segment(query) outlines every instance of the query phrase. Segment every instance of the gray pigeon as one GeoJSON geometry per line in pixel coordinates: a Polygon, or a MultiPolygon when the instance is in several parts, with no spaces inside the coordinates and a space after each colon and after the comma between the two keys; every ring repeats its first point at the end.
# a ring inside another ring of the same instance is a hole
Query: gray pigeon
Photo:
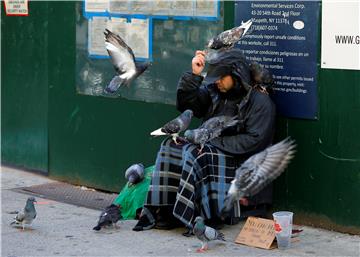
{"type": "Polygon", "coordinates": [[[108,52],[110,56],[115,69],[118,75],[114,76],[109,85],[105,88],[105,92],[112,94],[116,92],[120,86],[124,85],[129,86],[132,81],[146,70],[150,64],[147,62],[143,63],[139,63],[135,61],[135,57],[133,52],[131,48],[126,44],[120,36],[111,32],[110,30],[106,29],[105,33],[105,45],[108,52]]]}
{"type": "Polygon", "coordinates": [[[193,111],[189,109],[180,114],[177,118],[176,118],[172,120],[167,123],[162,127],[150,133],[150,135],[154,136],[167,135],[171,135],[175,143],[178,144],[176,140],[177,136],[178,138],[179,133],[184,131],[189,127],[191,120],[193,116],[193,111]]]}
{"type": "Polygon", "coordinates": [[[208,242],[214,240],[220,240],[225,241],[224,234],[223,234],[215,229],[205,225],[204,223],[204,219],[200,216],[199,216],[195,218],[195,224],[193,230],[194,235],[201,241],[201,246],[202,247],[197,250],[199,252],[203,252],[207,250],[208,248],[208,242]]]}
{"type": "Polygon", "coordinates": [[[125,173],[125,177],[128,181],[130,185],[136,184],[143,180],[144,176],[144,165],[141,163],[137,164],[134,164],[129,167],[126,171],[125,173]]]}
{"type": "Polygon", "coordinates": [[[112,225],[116,227],[116,223],[122,218],[120,210],[121,206],[120,205],[110,204],[112,205],[108,206],[101,212],[98,223],[93,229],[94,230],[98,231],[102,228],[106,226],[112,225]]]}
{"type": "Polygon", "coordinates": [[[206,143],[215,138],[220,136],[222,132],[225,129],[230,127],[235,126],[238,121],[236,116],[230,117],[232,116],[226,116],[222,115],[222,116],[213,117],[204,122],[199,128],[192,130],[187,130],[184,135],[186,140],[194,144],[200,145],[200,149],[199,152],[201,152],[205,144],[206,143]]]}
{"type": "Polygon", "coordinates": [[[232,48],[246,33],[250,27],[252,23],[252,20],[248,20],[247,22],[243,23],[239,26],[225,31],[221,33],[214,38],[209,41],[207,47],[207,48],[216,50],[220,50],[232,48]]]}
{"type": "Polygon", "coordinates": [[[256,194],[267,185],[281,175],[288,165],[290,161],[294,156],[296,146],[295,141],[287,138],[282,141],[274,145],[267,148],[261,152],[253,155],[242,164],[236,171],[235,179],[232,182],[225,199],[224,206],[221,212],[224,218],[228,212],[233,207],[233,203],[243,197],[252,196],[256,194]]]}
{"type": "Polygon", "coordinates": [[[31,225],[37,214],[35,209],[34,202],[36,202],[35,198],[33,197],[29,197],[26,202],[26,204],[23,210],[24,211],[19,211],[14,219],[14,221],[9,225],[21,225],[23,230],[25,229],[25,225],[27,225],[31,226],[31,225]]]}

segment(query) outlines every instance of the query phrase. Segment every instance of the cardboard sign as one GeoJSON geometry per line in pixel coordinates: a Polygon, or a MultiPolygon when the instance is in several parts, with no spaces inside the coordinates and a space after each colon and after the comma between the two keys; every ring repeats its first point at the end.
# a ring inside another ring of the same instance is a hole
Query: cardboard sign
{"type": "Polygon", "coordinates": [[[253,217],[249,217],[246,222],[235,241],[236,243],[243,244],[250,246],[257,247],[265,249],[270,249],[274,247],[272,244],[275,238],[274,221],[272,220],[260,218],[253,217]]]}
{"type": "Polygon", "coordinates": [[[6,14],[8,16],[28,16],[29,12],[28,11],[28,0],[5,0],[4,2],[6,14]]]}

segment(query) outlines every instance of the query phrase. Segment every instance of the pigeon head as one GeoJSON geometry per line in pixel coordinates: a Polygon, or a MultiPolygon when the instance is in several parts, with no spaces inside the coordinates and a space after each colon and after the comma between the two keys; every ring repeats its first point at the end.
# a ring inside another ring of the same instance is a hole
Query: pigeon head
{"type": "Polygon", "coordinates": [[[196,223],[203,224],[204,222],[204,221],[203,217],[199,216],[197,216],[194,221],[194,223],[196,223]]]}
{"type": "Polygon", "coordinates": [[[146,62],[142,63],[136,62],[135,64],[137,72],[136,71],[136,76],[138,76],[142,74],[148,67],[152,65],[152,63],[150,62],[146,62]]]}
{"type": "Polygon", "coordinates": [[[30,211],[35,211],[35,208],[34,203],[36,203],[37,202],[35,198],[33,197],[29,197],[26,202],[25,209],[25,210],[30,211]]]}
{"type": "Polygon", "coordinates": [[[191,142],[195,141],[194,140],[195,133],[194,135],[193,130],[186,130],[184,134],[185,139],[191,142]]]}
{"type": "Polygon", "coordinates": [[[134,184],[138,181],[140,177],[139,176],[138,174],[134,173],[130,175],[129,176],[128,181],[130,182],[128,183],[134,184]]]}
{"type": "Polygon", "coordinates": [[[32,203],[37,202],[35,198],[34,197],[30,197],[27,199],[27,203],[32,203]]]}
{"type": "Polygon", "coordinates": [[[185,111],[184,112],[183,114],[186,118],[191,119],[192,119],[193,115],[193,111],[189,109],[185,111]]]}

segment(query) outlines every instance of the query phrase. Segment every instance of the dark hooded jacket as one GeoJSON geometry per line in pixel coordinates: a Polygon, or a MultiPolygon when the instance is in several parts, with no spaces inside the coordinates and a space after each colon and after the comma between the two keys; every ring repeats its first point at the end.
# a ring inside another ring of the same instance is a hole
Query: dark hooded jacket
{"type": "Polygon", "coordinates": [[[240,51],[236,49],[232,49],[228,53],[217,58],[217,62],[227,62],[232,65],[232,76],[235,82],[235,87],[224,94],[219,91],[215,84],[204,84],[202,76],[196,75],[191,72],[187,72],[180,78],[177,91],[177,109],[182,112],[187,109],[193,110],[195,116],[204,120],[221,115],[238,115],[239,121],[237,125],[223,132],[222,136],[211,141],[210,144],[227,153],[237,155],[243,159],[247,158],[253,154],[261,151],[271,144],[274,132],[275,114],[275,105],[267,94],[262,93],[252,88],[252,80],[249,65],[245,58],[240,51]]]}

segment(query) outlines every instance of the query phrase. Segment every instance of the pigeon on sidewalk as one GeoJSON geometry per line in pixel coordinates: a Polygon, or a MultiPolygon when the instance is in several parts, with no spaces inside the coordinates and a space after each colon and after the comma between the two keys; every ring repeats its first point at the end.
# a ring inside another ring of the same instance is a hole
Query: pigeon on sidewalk
{"type": "Polygon", "coordinates": [[[150,135],[155,136],[167,135],[171,135],[175,143],[178,144],[176,140],[179,134],[180,133],[184,131],[189,127],[191,120],[193,116],[193,111],[189,109],[184,111],[184,112],[174,119],[165,124],[164,126],[150,133],[150,135]]]}
{"type": "Polygon", "coordinates": [[[231,184],[224,202],[224,206],[221,212],[223,218],[231,210],[233,203],[243,197],[252,196],[258,193],[266,186],[282,174],[294,156],[296,146],[295,141],[287,138],[280,142],[252,156],[243,163],[236,171],[235,177],[231,184]]]}
{"type": "Polygon", "coordinates": [[[148,67],[151,64],[147,62],[143,63],[135,62],[135,56],[132,50],[124,41],[120,36],[107,29],[104,31],[105,37],[105,46],[107,50],[115,69],[118,74],[114,76],[109,85],[105,88],[105,92],[112,94],[116,92],[118,88],[124,85],[129,86],[132,80],[133,80],[144,72],[148,67]]]}
{"type": "Polygon", "coordinates": [[[25,229],[25,225],[31,226],[31,225],[33,221],[36,217],[37,213],[34,204],[35,201],[36,203],[36,199],[33,197],[29,197],[26,202],[26,204],[23,210],[24,211],[18,211],[16,217],[15,215],[14,221],[9,224],[12,225],[21,225],[23,230],[25,229]]]}
{"type": "Polygon", "coordinates": [[[121,214],[120,210],[121,206],[120,205],[110,204],[112,205],[108,206],[101,212],[98,223],[94,228],[93,226],[93,230],[99,231],[102,228],[106,226],[112,225],[115,227],[116,227],[116,223],[121,219],[121,214]]]}
{"type": "Polygon", "coordinates": [[[205,252],[208,248],[208,243],[209,241],[218,240],[225,241],[224,234],[223,234],[215,229],[205,225],[204,220],[201,216],[199,216],[195,218],[195,226],[194,224],[193,232],[197,238],[201,241],[201,248],[197,249],[197,252],[205,252]]]}

